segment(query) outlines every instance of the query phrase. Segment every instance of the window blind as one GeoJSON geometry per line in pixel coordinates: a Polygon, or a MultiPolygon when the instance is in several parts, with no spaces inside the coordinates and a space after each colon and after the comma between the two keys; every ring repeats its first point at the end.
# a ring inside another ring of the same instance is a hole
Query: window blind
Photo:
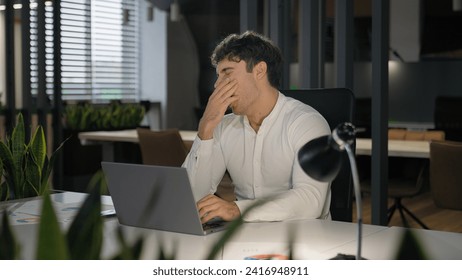
{"type": "MultiPolygon", "coordinates": [[[[139,93],[139,74],[138,63],[139,55],[138,0],[61,0],[61,46],[62,96],[63,100],[74,100],[78,101],[87,100],[97,103],[104,103],[113,99],[133,101],[138,99],[139,93]]],[[[53,9],[52,5],[46,5],[46,63],[47,93],[52,99],[53,89],[53,26],[52,17],[53,9]]],[[[35,9],[31,9],[31,76],[32,94],[37,95],[37,14],[35,9]]]]}

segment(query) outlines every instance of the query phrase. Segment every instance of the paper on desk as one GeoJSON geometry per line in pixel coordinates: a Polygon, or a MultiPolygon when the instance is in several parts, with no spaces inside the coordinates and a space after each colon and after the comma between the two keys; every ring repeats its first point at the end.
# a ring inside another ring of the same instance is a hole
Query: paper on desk
{"type": "MultiPolygon", "coordinates": [[[[32,224],[39,223],[42,210],[42,204],[43,200],[39,197],[32,197],[34,198],[8,201],[4,203],[0,203],[0,214],[4,210],[8,211],[9,220],[11,225],[32,224]]],[[[59,223],[67,224],[75,217],[88,194],[71,192],[60,192],[58,193],[51,194],[51,202],[55,211],[59,223]]],[[[101,209],[102,211],[114,209],[112,199],[108,196],[101,196],[101,209]]]]}
{"type": "MultiPolygon", "coordinates": [[[[8,208],[10,224],[12,225],[27,224],[33,224],[39,222],[42,209],[42,200],[32,200],[25,202],[18,202],[13,204],[8,208]]],[[[58,222],[62,223],[66,223],[70,222],[74,218],[78,211],[82,203],[66,203],[52,202],[57,216],[58,222]]]]}

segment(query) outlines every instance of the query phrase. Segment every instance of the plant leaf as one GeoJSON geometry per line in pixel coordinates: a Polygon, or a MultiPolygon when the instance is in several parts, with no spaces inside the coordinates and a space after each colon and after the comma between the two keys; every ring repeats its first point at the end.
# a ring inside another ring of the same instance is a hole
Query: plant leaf
{"type": "Polygon", "coordinates": [[[2,222],[0,230],[0,260],[11,260],[18,259],[19,255],[19,246],[16,241],[13,233],[10,226],[8,216],[8,212],[6,209],[3,213],[2,222]]]}
{"type": "Polygon", "coordinates": [[[64,233],[61,231],[51,200],[50,196],[48,192],[46,192],[43,197],[42,210],[40,223],[39,228],[39,233],[37,243],[37,254],[36,259],[41,260],[62,260],[69,259],[69,255],[64,233]]]}
{"type": "Polygon", "coordinates": [[[1,157],[0,158],[0,180],[3,176],[3,161],[1,157]]]}
{"type": "Polygon", "coordinates": [[[39,171],[41,174],[41,170],[44,164],[45,159],[47,154],[45,137],[43,129],[41,126],[38,126],[29,144],[29,152],[30,152],[34,155],[34,159],[35,159],[40,170],[39,171]]]}
{"type": "Polygon", "coordinates": [[[418,238],[412,230],[408,228],[406,228],[403,233],[401,237],[400,245],[398,248],[396,255],[396,260],[424,260],[429,259],[423,247],[418,238]]]}
{"type": "Polygon", "coordinates": [[[52,154],[49,160],[49,162],[45,156],[45,160],[44,165],[42,171],[42,177],[41,188],[39,191],[39,195],[43,194],[47,189],[48,191],[48,181],[55,163],[56,155],[63,147],[64,145],[72,136],[69,136],[68,138],[64,140],[52,154]]]}
{"type": "Polygon", "coordinates": [[[141,254],[144,242],[144,239],[141,237],[136,240],[132,246],[128,245],[126,240],[120,227],[118,227],[117,230],[117,235],[119,246],[119,252],[111,259],[118,260],[131,260],[140,259],[141,254]]]}
{"type": "Polygon", "coordinates": [[[27,153],[26,161],[25,166],[25,178],[26,182],[25,187],[23,193],[25,198],[26,197],[35,196],[39,195],[39,191],[41,182],[41,175],[40,168],[37,163],[33,154],[29,153],[27,153]]]}
{"type": "MultiPolygon", "coordinates": [[[[9,188],[13,188],[16,193],[16,189],[15,186],[20,183],[16,181],[16,176],[14,175],[16,170],[14,160],[13,162],[13,157],[10,150],[6,144],[0,141],[0,158],[2,159],[3,163],[3,167],[6,172],[4,177],[6,181],[9,188]]],[[[13,193],[11,198],[15,198],[15,196],[19,196],[20,194],[13,193]]],[[[9,196],[7,196],[6,199],[9,199],[9,196]]],[[[8,190],[11,191],[10,189],[8,190]]]]}
{"type": "Polygon", "coordinates": [[[69,249],[71,258],[81,260],[85,259],[92,260],[99,259],[102,246],[103,236],[103,221],[101,215],[101,208],[100,189],[95,187],[92,190],[82,205],[77,215],[73,221],[67,233],[67,242],[69,249]]]}
{"type": "Polygon", "coordinates": [[[6,184],[4,184],[1,182],[3,177],[3,162],[1,156],[0,158],[0,201],[2,201],[5,197],[3,195],[4,190],[3,187],[6,187],[6,184]]]}
{"type": "Polygon", "coordinates": [[[19,112],[17,119],[17,123],[13,130],[11,139],[10,140],[10,147],[13,160],[14,164],[13,166],[14,170],[10,175],[14,177],[15,198],[23,198],[22,192],[24,187],[23,168],[23,164],[24,156],[26,151],[25,138],[25,132],[23,116],[19,112]]]}

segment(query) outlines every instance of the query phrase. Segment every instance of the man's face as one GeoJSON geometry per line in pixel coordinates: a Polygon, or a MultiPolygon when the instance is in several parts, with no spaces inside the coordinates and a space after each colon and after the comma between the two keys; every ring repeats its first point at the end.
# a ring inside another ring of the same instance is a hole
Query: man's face
{"type": "Polygon", "coordinates": [[[240,115],[244,115],[248,114],[248,110],[255,102],[257,98],[258,94],[255,77],[253,71],[249,73],[246,67],[246,62],[242,60],[238,62],[227,60],[229,59],[224,59],[218,63],[216,70],[217,72],[218,78],[215,84],[215,87],[221,83],[229,81],[236,80],[238,85],[237,89],[234,96],[237,96],[238,100],[231,104],[231,108],[235,114],[240,115]]]}

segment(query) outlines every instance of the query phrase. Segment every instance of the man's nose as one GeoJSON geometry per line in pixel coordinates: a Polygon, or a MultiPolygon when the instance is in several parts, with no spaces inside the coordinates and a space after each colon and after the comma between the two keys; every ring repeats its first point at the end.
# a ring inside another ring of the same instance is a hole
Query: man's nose
{"type": "Polygon", "coordinates": [[[214,89],[215,88],[220,84],[223,79],[223,77],[222,76],[218,76],[218,77],[214,85],[214,89]]]}
{"type": "Polygon", "coordinates": [[[222,82],[225,77],[223,76],[219,76],[215,82],[214,86],[213,84],[214,88],[215,88],[222,82]]]}

